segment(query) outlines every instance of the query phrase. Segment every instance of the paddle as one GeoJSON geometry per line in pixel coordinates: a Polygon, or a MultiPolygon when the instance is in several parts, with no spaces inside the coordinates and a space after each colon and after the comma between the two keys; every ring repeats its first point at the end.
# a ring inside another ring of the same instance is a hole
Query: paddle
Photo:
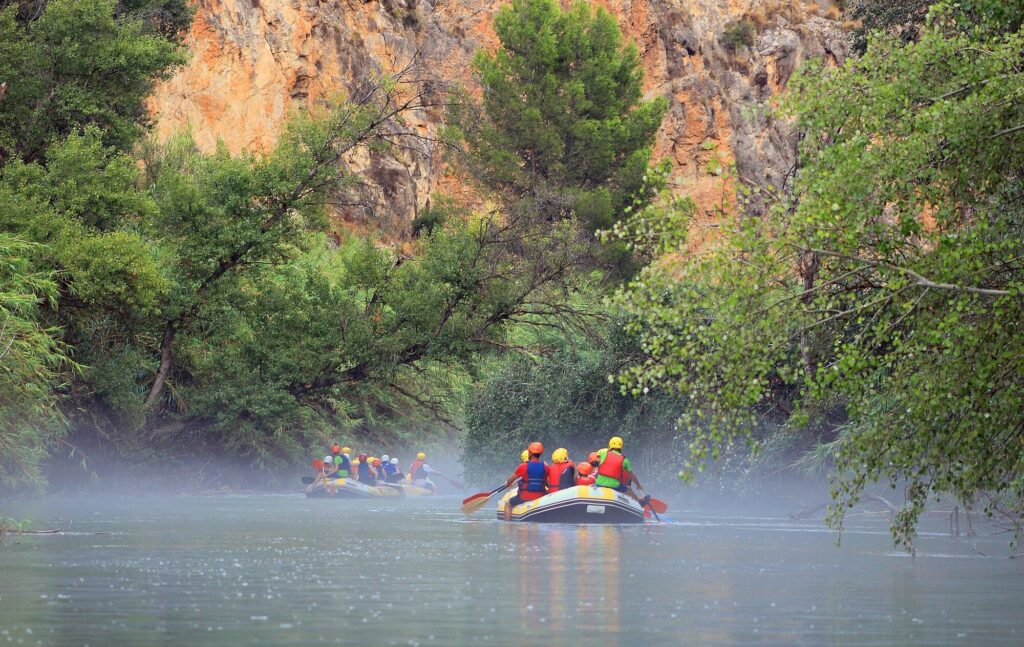
{"type": "Polygon", "coordinates": [[[308,476],[303,476],[302,479],[302,483],[306,485],[308,485],[314,483],[316,479],[314,477],[308,476]]]}
{"type": "MultiPolygon", "coordinates": [[[[646,506],[650,509],[656,520],[660,522],[662,520],[658,515],[659,512],[665,512],[668,508],[667,504],[660,500],[652,498],[650,498],[646,506]]],[[[637,488],[646,496],[648,496],[643,488],[637,488]]]]}
{"type": "Polygon", "coordinates": [[[464,485],[460,482],[456,480],[450,478],[440,473],[435,470],[429,474],[439,476],[447,481],[456,488],[460,490],[464,490],[464,485]]]}
{"type": "Polygon", "coordinates": [[[508,486],[504,484],[489,492],[484,492],[478,493],[464,499],[460,510],[467,515],[471,514],[485,505],[488,500],[494,495],[508,488],[508,486]]]}
{"type": "Polygon", "coordinates": [[[668,505],[659,499],[651,498],[649,504],[652,510],[659,513],[663,513],[667,511],[668,505]]]}

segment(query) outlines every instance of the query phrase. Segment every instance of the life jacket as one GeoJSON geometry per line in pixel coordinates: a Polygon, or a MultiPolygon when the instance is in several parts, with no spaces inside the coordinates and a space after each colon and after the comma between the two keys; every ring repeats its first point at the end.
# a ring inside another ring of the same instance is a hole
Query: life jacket
{"type": "Polygon", "coordinates": [[[371,471],[370,466],[368,462],[360,462],[358,469],[359,480],[362,482],[371,482],[375,480],[371,471]]]}
{"type": "Polygon", "coordinates": [[[336,478],[344,478],[348,477],[350,468],[351,466],[349,458],[343,454],[339,454],[335,456],[337,468],[336,478]]]}
{"type": "Polygon", "coordinates": [[[582,485],[587,486],[595,484],[596,480],[593,476],[580,476],[576,478],[576,485],[582,485]]]}
{"type": "Polygon", "coordinates": [[[573,464],[570,460],[567,464],[568,467],[561,474],[559,482],[559,489],[564,489],[572,487],[575,483],[575,477],[576,475],[574,462],[573,464]]]}
{"type": "Polygon", "coordinates": [[[548,492],[554,492],[565,487],[569,487],[566,485],[562,485],[563,475],[567,472],[572,472],[573,465],[567,461],[566,463],[555,463],[549,466],[547,478],[547,482],[548,492]]]}
{"type": "Polygon", "coordinates": [[[537,460],[532,460],[527,463],[525,483],[525,487],[520,488],[524,491],[533,492],[545,492],[545,483],[547,471],[547,467],[544,462],[537,460]]]}
{"type": "Polygon", "coordinates": [[[605,456],[598,469],[598,475],[613,479],[621,483],[624,477],[624,457],[618,451],[608,451],[605,456]]]}
{"type": "Polygon", "coordinates": [[[424,479],[428,476],[426,474],[420,475],[419,473],[421,468],[425,461],[421,460],[415,460],[410,466],[409,473],[412,480],[414,481],[418,479],[424,479]]]}

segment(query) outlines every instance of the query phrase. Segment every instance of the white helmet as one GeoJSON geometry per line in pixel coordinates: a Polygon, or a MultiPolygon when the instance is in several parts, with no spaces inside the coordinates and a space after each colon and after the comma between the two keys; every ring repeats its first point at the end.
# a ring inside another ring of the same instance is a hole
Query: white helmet
{"type": "Polygon", "coordinates": [[[332,464],[333,462],[333,457],[330,455],[324,457],[323,462],[325,464],[332,464]]]}
{"type": "Polygon", "coordinates": [[[382,463],[385,463],[389,462],[389,457],[387,454],[383,454],[381,458],[382,463]]]}
{"type": "Polygon", "coordinates": [[[394,465],[398,465],[399,464],[399,460],[396,458],[391,458],[390,461],[390,463],[394,465]]]}

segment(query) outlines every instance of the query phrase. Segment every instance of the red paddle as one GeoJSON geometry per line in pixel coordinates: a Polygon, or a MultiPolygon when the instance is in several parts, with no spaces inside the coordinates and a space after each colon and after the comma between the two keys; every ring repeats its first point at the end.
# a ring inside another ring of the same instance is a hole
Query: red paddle
{"type": "Polygon", "coordinates": [[[659,499],[651,498],[648,505],[657,513],[663,513],[667,511],[668,505],[659,499]]]}

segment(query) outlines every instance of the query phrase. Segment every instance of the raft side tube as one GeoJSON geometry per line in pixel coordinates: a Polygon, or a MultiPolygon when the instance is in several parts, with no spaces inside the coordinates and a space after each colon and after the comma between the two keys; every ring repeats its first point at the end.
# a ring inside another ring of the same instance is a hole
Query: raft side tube
{"type": "Polygon", "coordinates": [[[400,484],[383,484],[375,486],[370,486],[353,479],[347,478],[333,479],[329,478],[309,485],[305,490],[307,498],[343,498],[347,499],[384,498],[394,498],[424,496],[434,494],[430,489],[400,484]]]}
{"type": "MultiPolygon", "coordinates": [[[[623,494],[609,488],[594,486],[574,486],[516,506],[512,510],[511,520],[519,522],[591,524],[643,524],[645,520],[642,507],[635,500],[623,494]]],[[[515,489],[501,498],[496,513],[498,520],[504,520],[505,503],[515,494],[515,489]]]]}

